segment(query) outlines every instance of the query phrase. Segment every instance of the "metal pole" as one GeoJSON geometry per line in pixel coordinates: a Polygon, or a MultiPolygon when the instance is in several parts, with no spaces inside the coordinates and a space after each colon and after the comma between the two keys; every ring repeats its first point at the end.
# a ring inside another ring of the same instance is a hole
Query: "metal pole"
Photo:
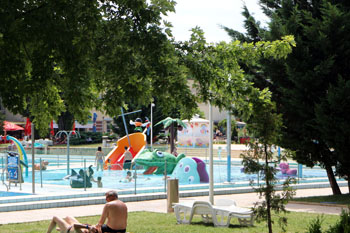
{"type": "Polygon", "coordinates": [[[125,129],[125,133],[126,131],[128,141],[129,147],[131,147],[130,138],[129,137],[127,128],[123,109],[121,106],[122,117],[125,129]]]}
{"type": "Polygon", "coordinates": [[[70,173],[70,147],[69,149],[70,145],[69,144],[70,132],[69,134],[67,133],[66,132],[67,138],[67,175],[71,174],[70,173]]]}
{"type": "Polygon", "coordinates": [[[167,162],[165,159],[164,172],[164,188],[165,194],[167,192],[166,188],[167,178],[167,169],[166,171],[167,167],[167,162]]]}
{"type": "Polygon", "coordinates": [[[57,155],[57,165],[59,168],[59,155],[57,155]]]}
{"type": "Polygon", "coordinates": [[[32,193],[35,194],[35,169],[34,171],[35,155],[34,143],[35,139],[34,134],[35,126],[34,128],[34,124],[32,121],[31,126],[31,133],[32,149],[31,147],[32,151],[32,193]]]}
{"type": "Polygon", "coordinates": [[[209,129],[210,133],[209,148],[209,200],[212,205],[214,205],[214,192],[213,167],[213,129],[212,110],[212,106],[209,100],[209,129]]]}
{"type": "Polygon", "coordinates": [[[227,134],[226,132],[227,138],[227,182],[231,182],[231,126],[231,116],[230,111],[228,111],[227,116],[227,134]]]}
{"type": "Polygon", "coordinates": [[[42,180],[42,158],[40,158],[40,177],[41,185],[41,189],[43,187],[42,180]]]}
{"type": "Polygon", "coordinates": [[[86,159],[84,159],[84,191],[86,191],[86,159]]]}
{"type": "Polygon", "coordinates": [[[280,162],[281,158],[281,150],[279,146],[277,150],[278,158],[278,162],[280,162]]]}
{"type": "Polygon", "coordinates": [[[137,181],[136,168],[136,163],[134,166],[134,183],[135,181],[134,188],[134,193],[136,196],[136,190],[137,186],[136,181],[137,181]]]}
{"type": "Polygon", "coordinates": [[[19,178],[18,176],[20,183],[19,181],[20,185],[20,190],[22,190],[22,186],[21,185],[23,181],[22,178],[22,174],[21,165],[19,161],[18,166],[18,172],[19,178]]]}
{"type": "Polygon", "coordinates": [[[151,126],[150,132],[151,130],[150,136],[151,134],[150,139],[151,151],[153,151],[153,107],[154,105],[151,101],[151,123],[150,128],[151,126]]]}

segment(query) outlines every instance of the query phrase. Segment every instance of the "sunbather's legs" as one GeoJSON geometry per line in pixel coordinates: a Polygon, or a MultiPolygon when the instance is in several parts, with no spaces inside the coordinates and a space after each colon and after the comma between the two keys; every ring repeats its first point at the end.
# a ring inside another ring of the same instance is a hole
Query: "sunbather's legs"
{"type": "Polygon", "coordinates": [[[68,228],[71,225],[68,223],[63,219],[59,217],[55,216],[53,217],[48,229],[47,233],[51,233],[54,228],[55,228],[56,224],[57,224],[59,228],[61,233],[66,233],[68,228]]]}
{"type": "Polygon", "coordinates": [[[66,216],[64,219],[69,225],[73,225],[75,223],[81,223],[75,218],[70,216],[66,216]]]}

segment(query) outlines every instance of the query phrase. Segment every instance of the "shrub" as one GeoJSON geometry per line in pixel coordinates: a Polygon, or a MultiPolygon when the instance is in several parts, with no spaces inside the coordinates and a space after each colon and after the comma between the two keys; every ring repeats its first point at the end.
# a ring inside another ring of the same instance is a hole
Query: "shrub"
{"type": "Polygon", "coordinates": [[[310,221],[309,225],[308,226],[307,233],[322,233],[321,228],[322,223],[324,219],[323,220],[323,216],[317,216],[317,218],[310,221]]]}
{"type": "Polygon", "coordinates": [[[350,208],[347,209],[349,210],[344,210],[343,208],[341,215],[340,214],[340,219],[335,225],[331,226],[327,232],[328,233],[350,233],[350,208]]]}
{"type": "Polygon", "coordinates": [[[70,138],[70,144],[73,145],[89,144],[94,143],[101,143],[102,141],[102,133],[100,132],[81,132],[80,135],[80,137],[76,138],[77,137],[70,138]]]}

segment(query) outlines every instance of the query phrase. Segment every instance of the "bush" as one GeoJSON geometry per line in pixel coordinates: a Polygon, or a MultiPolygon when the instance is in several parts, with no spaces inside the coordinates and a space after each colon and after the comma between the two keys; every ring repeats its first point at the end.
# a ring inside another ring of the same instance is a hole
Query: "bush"
{"type": "Polygon", "coordinates": [[[317,216],[317,218],[312,220],[312,222],[311,220],[308,226],[307,233],[322,233],[321,228],[322,223],[323,221],[323,217],[321,217],[317,216]]]}
{"type": "Polygon", "coordinates": [[[340,214],[340,219],[335,225],[331,226],[327,232],[328,233],[350,233],[350,209],[346,210],[343,209],[341,215],[340,214]]]}
{"type": "Polygon", "coordinates": [[[70,138],[70,144],[73,145],[89,144],[96,143],[102,143],[102,133],[100,132],[81,132],[80,134],[80,138],[78,137],[77,139],[76,137],[70,138]]]}

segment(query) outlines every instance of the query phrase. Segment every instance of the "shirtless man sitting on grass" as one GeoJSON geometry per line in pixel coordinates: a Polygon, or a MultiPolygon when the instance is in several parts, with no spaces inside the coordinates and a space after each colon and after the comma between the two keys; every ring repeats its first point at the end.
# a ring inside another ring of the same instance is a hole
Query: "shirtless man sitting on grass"
{"type": "Polygon", "coordinates": [[[100,219],[96,227],[99,233],[103,232],[116,233],[124,233],[126,232],[127,222],[127,208],[126,204],[119,200],[118,201],[118,196],[117,192],[112,190],[105,193],[107,203],[105,205],[100,219]],[[104,224],[106,219],[107,219],[107,224],[104,224]]]}

